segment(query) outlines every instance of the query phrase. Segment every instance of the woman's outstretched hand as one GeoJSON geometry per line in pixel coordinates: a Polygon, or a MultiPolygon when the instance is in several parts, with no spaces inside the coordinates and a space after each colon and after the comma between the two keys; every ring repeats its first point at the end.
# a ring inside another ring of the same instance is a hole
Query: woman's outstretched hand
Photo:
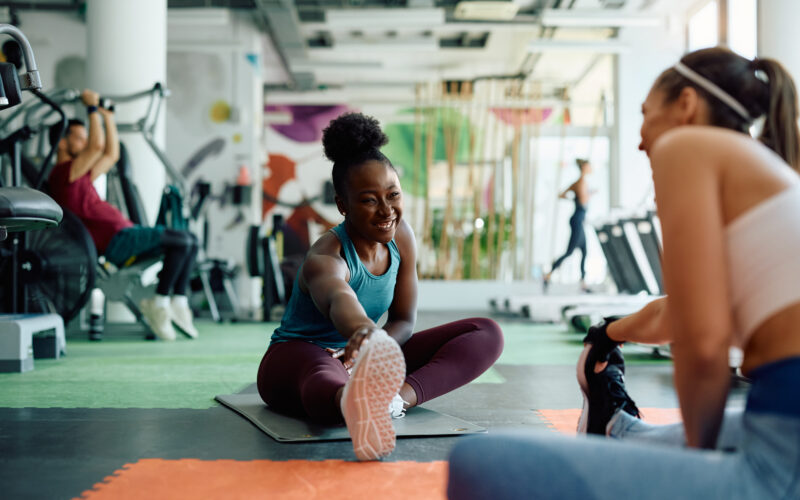
{"type": "MultiPolygon", "coordinates": [[[[345,348],[335,349],[329,348],[324,349],[335,359],[341,359],[345,351],[345,348]]],[[[346,362],[342,360],[342,363],[348,374],[350,374],[354,363],[352,360],[346,362]]]]}
{"type": "Polygon", "coordinates": [[[376,326],[362,326],[353,332],[344,348],[339,350],[327,349],[327,351],[331,353],[332,357],[341,359],[344,366],[349,372],[352,368],[354,364],[360,348],[367,342],[370,335],[375,331],[381,329],[376,326]]]}

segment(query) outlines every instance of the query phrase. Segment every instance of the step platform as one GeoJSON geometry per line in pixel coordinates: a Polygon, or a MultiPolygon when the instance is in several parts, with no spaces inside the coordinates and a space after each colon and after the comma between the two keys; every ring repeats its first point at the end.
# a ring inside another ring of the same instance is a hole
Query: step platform
{"type": "Polygon", "coordinates": [[[58,314],[5,314],[0,316],[0,372],[25,372],[34,369],[34,358],[58,358],[66,353],[66,345],[63,319],[58,314]]]}

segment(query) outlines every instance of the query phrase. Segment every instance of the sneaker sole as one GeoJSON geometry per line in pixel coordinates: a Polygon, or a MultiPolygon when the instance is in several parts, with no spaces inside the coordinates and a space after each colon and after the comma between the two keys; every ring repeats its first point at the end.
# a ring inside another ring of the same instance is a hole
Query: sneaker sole
{"type": "Polygon", "coordinates": [[[405,378],[405,361],[399,345],[385,333],[376,333],[372,334],[355,363],[350,380],[345,386],[342,396],[342,410],[353,444],[355,455],[360,460],[376,460],[388,455],[394,450],[396,438],[391,416],[388,409],[390,403],[399,390],[405,378]]]}
{"type": "Polygon", "coordinates": [[[192,332],[188,329],[185,328],[179,323],[173,319],[172,323],[176,330],[181,333],[187,337],[191,339],[197,339],[199,336],[199,332],[192,332]]]}
{"type": "Polygon", "coordinates": [[[172,341],[176,340],[176,335],[163,335],[159,334],[149,321],[148,316],[145,311],[148,309],[148,306],[142,306],[140,303],[139,308],[142,315],[142,320],[147,328],[154,337],[161,340],[168,341],[172,341]]]}
{"type": "Polygon", "coordinates": [[[154,328],[145,317],[144,321],[151,334],[157,339],[170,342],[176,340],[176,335],[166,334],[161,333],[154,328]]]}
{"type": "Polygon", "coordinates": [[[587,432],[589,417],[589,399],[588,395],[589,391],[588,382],[585,373],[585,367],[589,352],[592,348],[592,344],[585,344],[584,348],[579,357],[577,365],[577,380],[579,384],[583,398],[583,402],[582,409],[578,423],[577,432],[585,435],[587,432]]]}

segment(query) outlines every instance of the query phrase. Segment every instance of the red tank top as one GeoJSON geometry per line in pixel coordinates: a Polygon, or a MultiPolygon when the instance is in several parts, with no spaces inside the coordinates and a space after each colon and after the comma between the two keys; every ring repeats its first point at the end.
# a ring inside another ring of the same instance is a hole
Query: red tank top
{"type": "Polygon", "coordinates": [[[63,207],[77,215],[85,225],[93,240],[99,254],[104,253],[111,239],[121,230],[135,225],[118,210],[110,204],[100,198],[91,181],[90,172],[70,183],[69,176],[72,160],[55,165],[49,177],[49,187],[52,198],[63,207]]]}

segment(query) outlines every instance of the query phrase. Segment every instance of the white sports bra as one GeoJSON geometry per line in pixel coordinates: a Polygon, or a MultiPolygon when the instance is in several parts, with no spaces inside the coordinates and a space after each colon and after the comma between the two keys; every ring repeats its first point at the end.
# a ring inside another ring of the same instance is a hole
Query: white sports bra
{"type": "Polygon", "coordinates": [[[777,312],[800,301],[800,181],[769,198],[734,219],[726,228],[730,288],[734,325],[734,346],[744,347],[755,329],[777,312]]]}

